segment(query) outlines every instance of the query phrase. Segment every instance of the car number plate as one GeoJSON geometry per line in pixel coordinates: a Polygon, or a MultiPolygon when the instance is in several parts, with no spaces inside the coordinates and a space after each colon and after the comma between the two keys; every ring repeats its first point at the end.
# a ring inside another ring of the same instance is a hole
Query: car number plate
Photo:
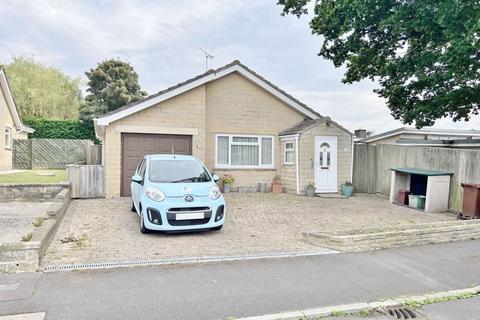
{"type": "Polygon", "coordinates": [[[176,214],[176,220],[187,220],[200,219],[204,219],[204,212],[200,212],[196,213],[192,213],[176,214]]]}

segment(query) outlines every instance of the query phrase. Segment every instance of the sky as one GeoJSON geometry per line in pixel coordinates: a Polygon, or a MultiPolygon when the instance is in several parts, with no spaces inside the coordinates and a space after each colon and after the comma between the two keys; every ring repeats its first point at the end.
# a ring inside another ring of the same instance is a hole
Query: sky
{"type": "MultiPolygon", "coordinates": [[[[33,56],[45,65],[56,67],[72,77],[81,77],[86,84],[84,72],[95,67],[98,62],[106,59],[117,58],[130,62],[138,73],[142,88],[151,94],[199,74],[205,71],[205,56],[199,48],[203,48],[215,57],[209,61],[209,68],[219,67],[237,59],[258,73],[325,116],[329,116],[350,130],[361,128],[372,130],[378,133],[404,126],[392,118],[384,100],[372,92],[376,84],[368,80],[353,84],[341,84],[344,68],[335,68],[332,63],[317,55],[321,46],[321,38],[311,34],[308,24],[312,16],[306,16],[299,19],[293,16],[281,16],[281,7],[276,4],[277,0],[187,0],[165,1],[91,0],[87,1],[61,0],[44,1],[1,0],[0,9],[0,63],[8,64],[13,56],[22,55],[33,56]]],[[[436,128],[480,129],[480,116],[468,122],[454,122],[449,119],[441,119],[436,123],[436,128]]]]}

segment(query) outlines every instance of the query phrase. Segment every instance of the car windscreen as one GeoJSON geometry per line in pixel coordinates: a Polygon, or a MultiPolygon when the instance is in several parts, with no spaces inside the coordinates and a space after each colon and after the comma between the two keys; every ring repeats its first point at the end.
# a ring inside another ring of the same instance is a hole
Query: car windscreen
{"type": "Polygon", "coordinates": [[[193,160],[151,160],[149,168],[149,181],[157,183],[188,183],[207,182],[211,181],[210,175],[208,173],[201,162],[193,160]]]}

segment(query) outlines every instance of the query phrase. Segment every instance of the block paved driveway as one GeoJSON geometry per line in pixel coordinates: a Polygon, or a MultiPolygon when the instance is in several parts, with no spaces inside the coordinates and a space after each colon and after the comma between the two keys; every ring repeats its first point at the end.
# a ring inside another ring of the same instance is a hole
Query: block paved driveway
{"type": "Polygon", "coordinates": [[[106,262],[118,262],[169,258],[244,255],[293,252],[315,252],[322,249],[304,241],[302,233],[341,229],[387,227],[437,221],[453,220],[455,216],[444,214],[429,214],[390,204],[386,197],[373,195],[358,195],[350,199],[326,198],[309,198],[286,194],[258,193],[230,193],[225,196],[229,210],[226,223],[221,231],[174,234],[155,233],[144,235],[139,232],[139,217],[130,211],[130,198],[79,200],[73,201],[48,249],[42,264],[44,267],[68,264],[106,262]],[[60,240],[72,235],[77,241],[64,243],[60,240]]]}

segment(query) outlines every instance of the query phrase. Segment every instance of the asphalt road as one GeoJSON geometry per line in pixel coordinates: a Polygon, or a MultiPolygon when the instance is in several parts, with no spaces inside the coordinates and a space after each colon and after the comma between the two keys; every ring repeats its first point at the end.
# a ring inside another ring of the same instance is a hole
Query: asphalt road
{"type": "Polygon", "coordinates": [[[466,241],[455,243],[385,250],[372,253],[342,254],[254,261],[161,267],[152,267],[80,272],[37,273],[6,275],[0,275],[0,315],[19,313],[47,311],[47,319],[220,319],[258,315],[341,304],[372,301],[395,296],[465,288],[480,283],[480,241],[466,241]]]}

